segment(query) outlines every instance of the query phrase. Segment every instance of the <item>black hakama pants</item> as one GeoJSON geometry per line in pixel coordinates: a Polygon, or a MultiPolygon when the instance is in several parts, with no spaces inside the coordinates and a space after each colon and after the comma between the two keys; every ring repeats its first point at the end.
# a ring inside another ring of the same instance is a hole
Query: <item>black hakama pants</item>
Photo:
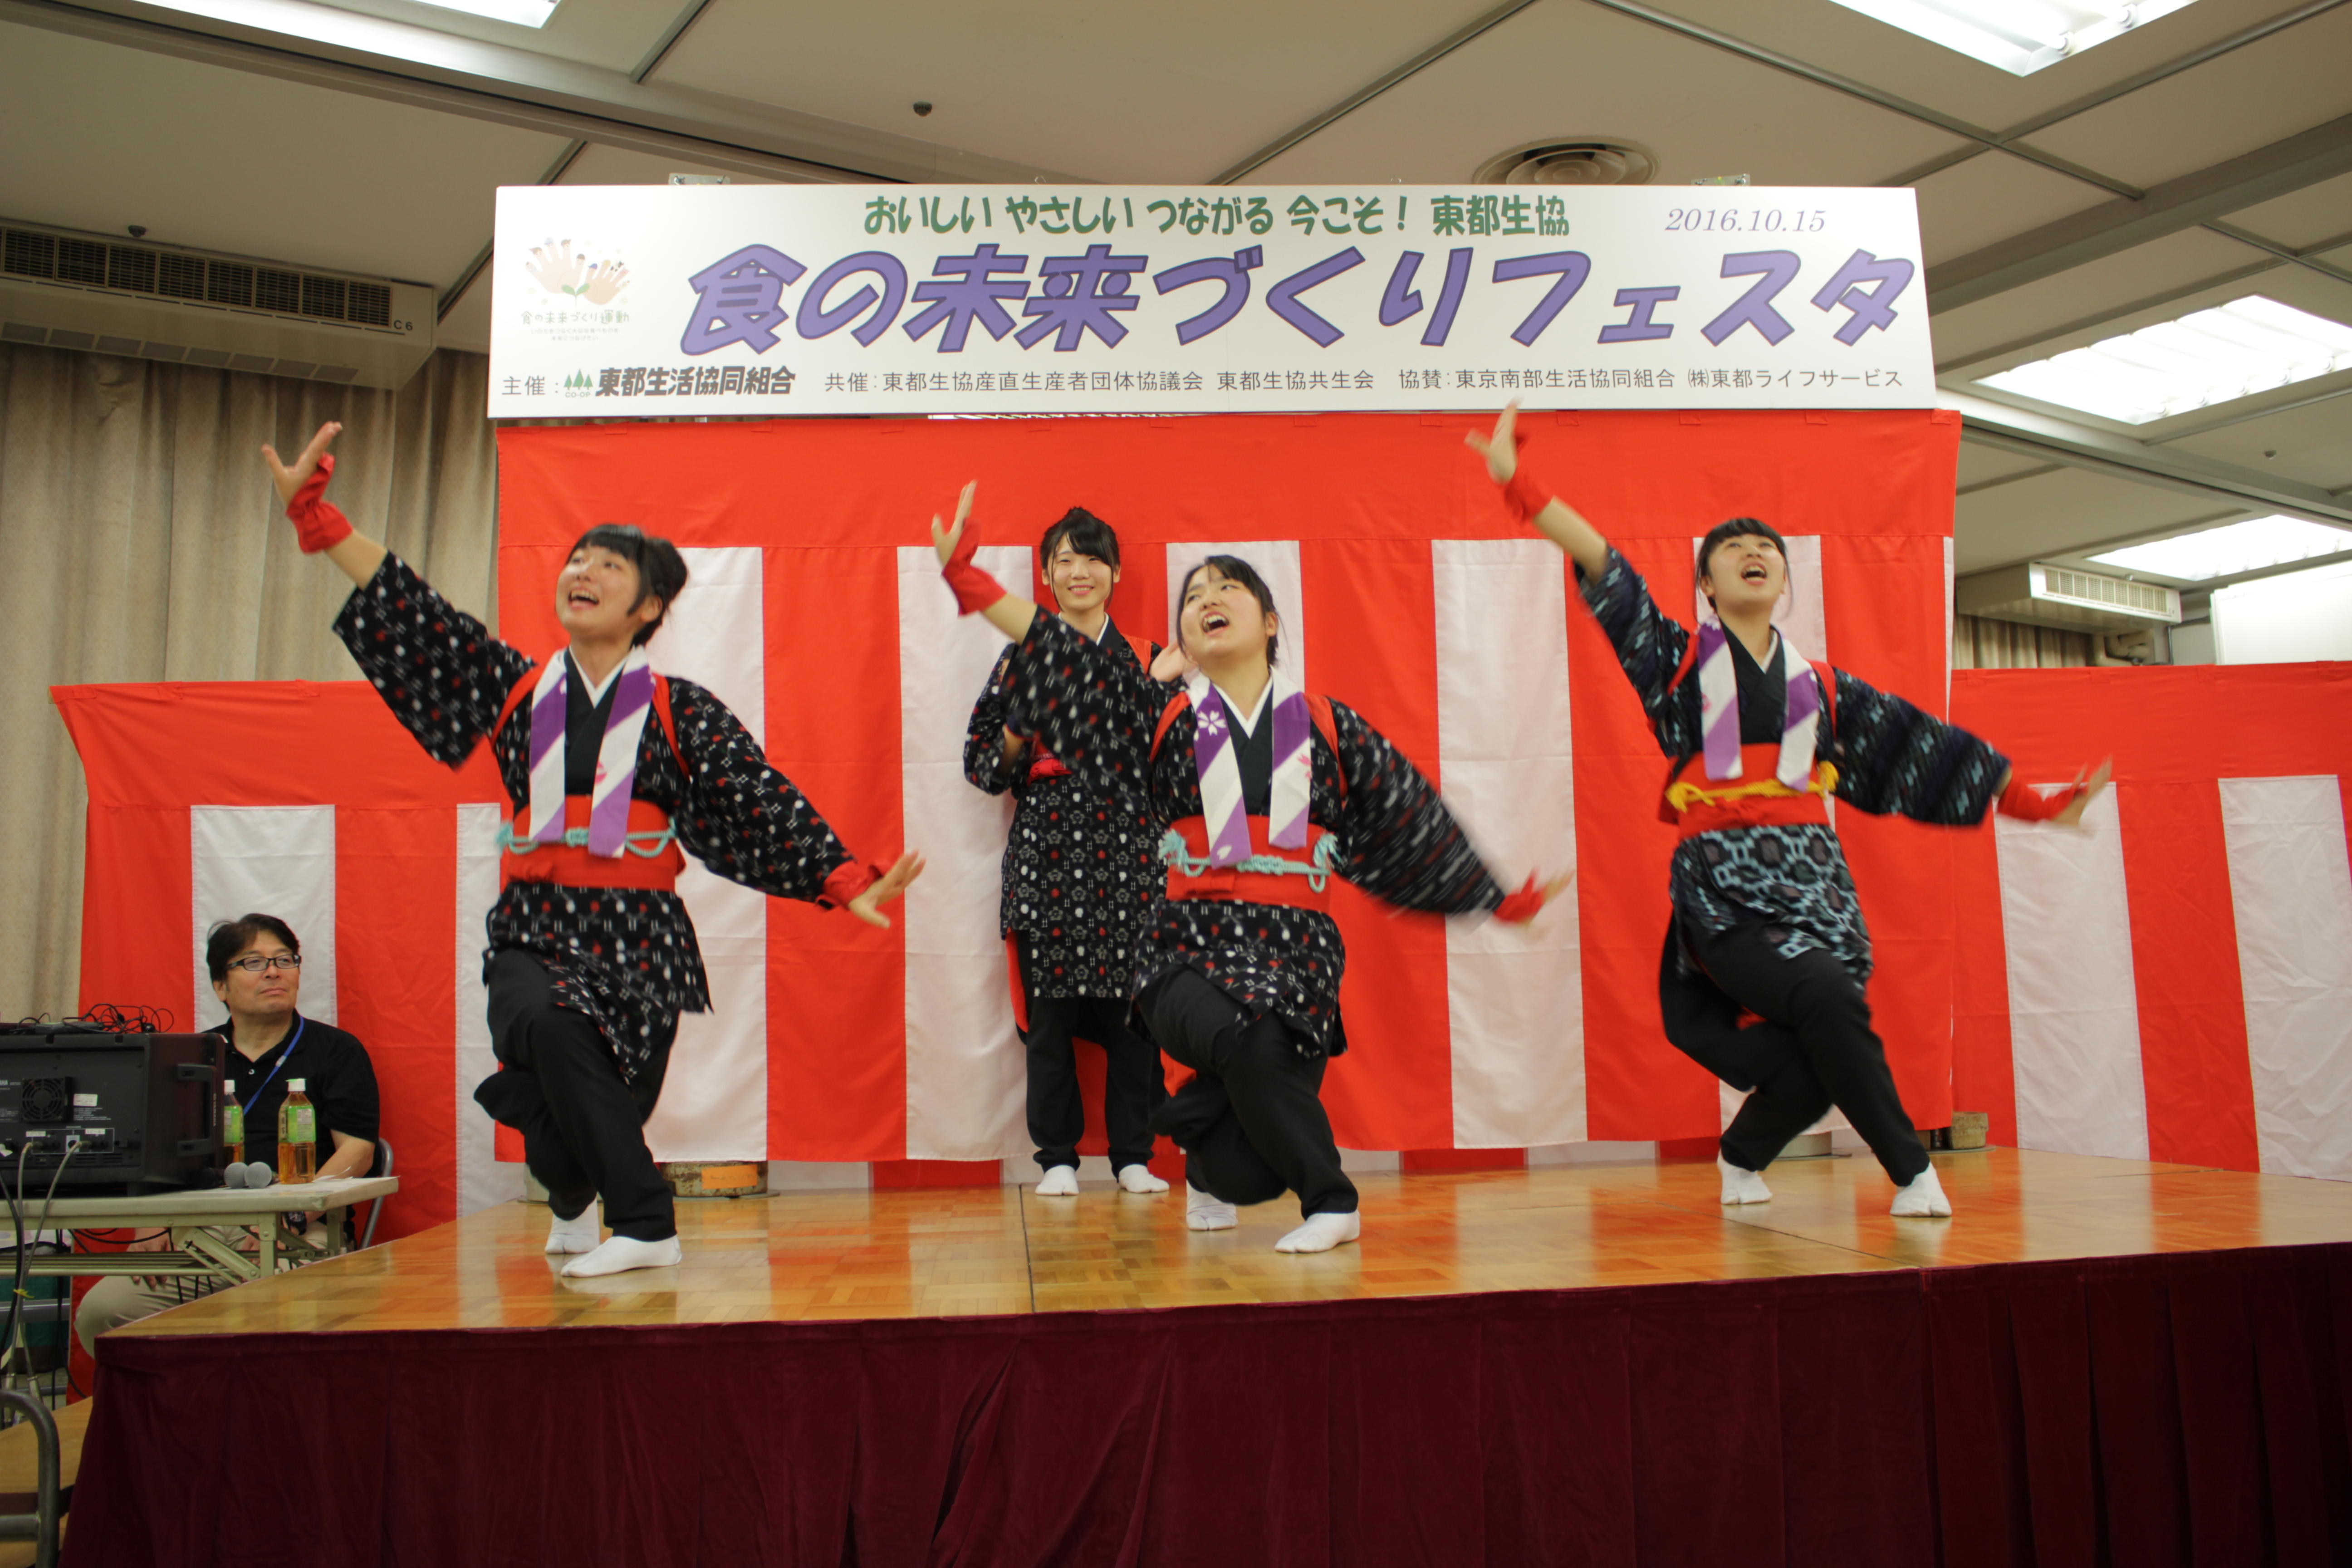
{"type": "Polygon", "coordinates": [[[1082,1037],[1097,1043],[1106,1054],[1104,1116],[1113,1171],[1132,1163],[1148,1164],[1155,1141],[1149,1119],[1166,1097],[1159,1051],[1129,1026],[1129,1004],[1122,997],[1037,997],[1032,980],[1033,953],[1028,939],[1016,933],[1015,941],[1026,1018],[1021,1036],[1027,1052],[1027,1127],[1040,1168],[1077,1165],[1077,1143],[1085,1131],[1085,1112],[1076,1068],[1076,1040],[1082,1037]]]}
{"type": "Polygon", "coordinates": [[[1220,1200],[1244,1205],[1271,1201],[1286,1190],[1297,1194],[1303,1216],[1358,1210],[1358,1191],[1344,1173],[1328,1118],[1318,1097],[1327,1060],[1321,1052],[1302,1053],[1291,1027],[1272,1014],[1254,1018],[1240,1004],[1195,971],[1181,968],[1152,983],[1139,1002],[1156,1047],[1198,1075],[1170,1097],[1152,1119],[1152,1128],[1171,1137],[1186,1152],[1188,1184],[1220,1200]]]}
{"type": "Polygon", "coordinates": [[[551,1209],[561,1218],[575,1217],[601,1195],[604,1223],[617,1235],[649,1243],[676,1236],[673,1192],[645,1143],[643,1127],[658,1100],[675,1030],[658,1042],[646,1068],[634,1082],[625,1081],[611,1050],[590,1018],[557,1005],[551,977],[538,958],[512,949],[495,953],[486,974],[493,1050],[503,1068],[482,1080],[474,1098],[495,1120],[522,1133],[529,1169],[549,1193],[551,1209]]]}
{"type": "Polygon", "coordinates": [[[1783,958],[1765,922],[1747,923],[1716,934],[1680,921],[1669,926],[1660,978],[1662,1016],[1668,1041],[1735,1089],[1752,1091],[1722,1136],[1719,1149],[1727,1163],[1758,1172],[1832,1107],[1843,1112],[1896,1185],[1906,1185],[1931,1163],[1901,1102],[1860,981],[1838,957],[1817,947],[1783,958]],[[1763,1020],[1740,1026],[1742,1009],[1763,1020]],[[1680,962],[1685,950],[1696,969],[1680,962]]]}

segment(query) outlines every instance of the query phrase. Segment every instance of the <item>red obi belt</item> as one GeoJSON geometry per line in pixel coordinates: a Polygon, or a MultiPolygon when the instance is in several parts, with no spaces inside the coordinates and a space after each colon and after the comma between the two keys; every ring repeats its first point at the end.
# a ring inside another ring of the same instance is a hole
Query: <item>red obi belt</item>
{"type": "Polygon", "coordinates": [[[1687,757],[1668,782],[1661,814],[1677,824],[1682,839],[1707,832],[1754,826],[1831,824],[1825,801],[1837,784],[1838,771],[1832,763],[1816,762],[1804,786],[1794,789],[1775,776],[1781,748],[1778,742],[1740,747],[1742,779],[1714,782],[1706,778],[1703,756],[1687,757]]]}
{"type": "Polygon", "coordinates": [[[537,844],[530,840],[527,808],[500,828],[502,885],[542,883],[576,888],[610,888],[672,891],[684,863],[668,815],[663,808],[642,799],[631,800],[623,852],[615,858],[592,854],[587,847],[591,796],[571,795],[565,798],[566,832],[561,844],[537,844]]]}
{"type": "Polygon", "coordinates": [[[1336,846],[1324,827],[1309,823],[1307,845],[1297,849],[1272,847],[1267,819],[1260,815],[1247,817],[1253,853],[1232,867],[1212,865],[1205,817],[1197,816],[1177,820],[1163,837],[1159,853],[1168,868],[1166,896],[1171,900],[1206,900],[1285,906],[1329,912],[1336,846]]]}

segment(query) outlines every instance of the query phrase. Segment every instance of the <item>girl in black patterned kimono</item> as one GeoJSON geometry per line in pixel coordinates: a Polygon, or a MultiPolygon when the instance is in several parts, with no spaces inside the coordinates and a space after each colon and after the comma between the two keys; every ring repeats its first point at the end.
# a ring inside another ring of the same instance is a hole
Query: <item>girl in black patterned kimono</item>
{"type": "MultiPolygon", "coordinates": [[[[1002,868],[1001,932],[1007,943],[1017,1025],[1027,1053],[1026,1121],[1043,1174],[1035,1191],[1045,1196],[1076,1196],[1078,1145],[1086,1116],[1077,1081],[1075,1042],[1079,1035],[1100,1045],[1106,1058],[1104,1116],[1112,1168],[1123,1190],[1139,1194],[1164,1193],[1169,1185],[1148,1168],[1154,1140],[1148,1120],[1166,1096],[1159,1053],[1129,1023],[1133,948],[1163,880],[1148,820],[1136,803],[1081,779],[1041,743],[1008,724],[1007,651],[972,709],[964,756],[966,776],[990,795],[1011,792],[1016,803],[1002,868]]],[[[1108,522],[1075,507],[1045,531],[1039,552],[1062,619],[1115,659],[1145,670],[1159,653],[1158,646],[1119,633],[1107,608],[1119,573],[1118,540],[1108,522]]]]}
{"type": "Polygon", "coordinates": [[[1980,822],[1991,807],[2019,817],[2074,824],[2106,780],[2106,768],[2051,798],[2014,781],[2007,760],[1980,741],[1844,672],[1808,661],[1772,622],[1789,579],[1780,535],[1752,518],[1722,522],[1701,542],[1696,570],[1712,610],[1695,635],[1660,612],[1640,577],[1591,524],[1528,473],[1511,405],[1488,437],[1470,433],[1509,508],[1572,559],[1586,603],[1614,647],[1672,768],[1662,810],[1682,833],[1670,874],[1674,912],[1661,964],[1661,1015],[1669,1041],[1748,1097],[1718,1145],[1723,1204],[1769,1201],[1760,1173],[1793,1138],[1834,1107],[1845,1114],[1895,1185],[1895,1215],[1949,1215],[1950,1204],[1901,1103],[1864,994],[1872,963],[1868,932],[1825,803],[1830,795],[1860,810],[1949,826],[1980,822]]]}
{"type": "Polygon", "coordinates": [[[495,638],[322,499],[333,463],[325,449],[341,426],[327,424],[290,468],[262,448],[306,552],[323,552],[358,585],[335,626],[362,671],[430,755],[455,767],[488,738],[514,812],[501,834],[503,889],[488,917],[485,975],[497,1071],[475,1093],[494,1119],[522,1132],[529,1166],[548,1191],[554,1217],[545,1251],[572,1255],[562,1272],[577,1278],[679,1262],[670,1190],[647,1150],[641,1128],[656,1103],[679,1014],[709,1010],[708,985],[692,924],[674,886],[684,849],[717,874],[772,895],[843,906],[871,925],[922,869],[912,851],[881,875],[856,861],[729,710],[699,685],[654,673],[643,650],[687,579],[685,563],[673,545],[623,525],[598,525],[581,539],[557,578],[556,612],[570,646],[543,664],[495,638]],[[614,1235],[599,1243],[597,1198],[614,1235]]]}
{"type": "Polygon", "coordinates": [[[1002,586],[971,563],[979,530],[967,521],[974,488],[965,487],[952,529],[931,528],[944,574],[964,613],[982,613],[1013,642],[1005,681],[1012,719],[1089,784],[1142,802],[1160,839],[1167,893],[1140,934],[1134,958],[1135,1010],[1157,1047],[1196,1074],[1153,1119],[1187,1152],[1188,1226],[1200,1231],[1232,1227],[1238,1206],[1296,1193],[1304,1222],[1276,1243],[1282,1252],[1320,1252],[1360,1237],[1358,1193],[1345,1174],[1318,1090],[1328,1058],[1346,1048],[1338,1004],[1346,954],[1328,907],[1333,875],[1402,908],[1528,921],[1568,879],[1506,895],[1433,790],[1401,753],[1345,705],[1300,691],[1277,666],[1280,623],[1262,579],[1241,559],[1213,555],[1181,584],[1177,645],[1141,672],[1002,586]]]}

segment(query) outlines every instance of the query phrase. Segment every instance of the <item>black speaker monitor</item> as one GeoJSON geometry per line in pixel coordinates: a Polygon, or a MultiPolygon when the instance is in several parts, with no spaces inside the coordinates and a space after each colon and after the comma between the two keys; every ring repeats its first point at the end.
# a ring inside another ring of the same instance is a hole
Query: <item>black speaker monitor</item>
{"type": "MultiPolygon", "coordinates": [[[[148,1191],[218,1184],[220,1092],[226,1044],[217,1034],[107,1034],[63,1026],[0,1034],[0,1143],[21,1152],[27,1193],[47,1191],[54,1175],[58,1190],[148,1191]]],[[[5,1161],[12,1183],[18,1160],[5,1161]]]]}

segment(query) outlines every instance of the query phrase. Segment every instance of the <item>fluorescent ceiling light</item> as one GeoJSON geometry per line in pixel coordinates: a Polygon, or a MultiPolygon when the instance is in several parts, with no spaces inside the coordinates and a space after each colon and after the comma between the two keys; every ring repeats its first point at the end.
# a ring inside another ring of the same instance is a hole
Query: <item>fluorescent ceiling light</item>
{"type": "MultiPolygon", "coordinates": [[[[451,10],[536,29],[546,26],[561,0],[414,0],[417,4],[435,9],[451,10]]],[[[288,31],[283,6],[272,14],[266,0],[151,0],[152,5],[228,22],[265,26],[276,31],[288,31]]],[[[293,29],[318,41],[336,41],[315,27],[293,29]]],[[[352,7],[336,5],[330,0],[328,4],[344,16],[362,15],[352,7]]]]}
{"type": "Polygon", "coordinates": [[[2238,574],[2352,551],[2352,532],[2298,519],[2274,515],[2108,552],[2091,558],[2100,563],[2192,582],[2238,574]]]}
{"type": "Polygon", "coordinates": [[[560,0],[418,0],[422,4],[533,28],[544,27],[560,0]]]}
{"type": "Polygon", "coordinates": [[[2352,368],[2352,327],[2255,295],[1980,378],[1979,384],[2135,426],[2352,368]]]}
{"type": "Polygon", "coordinates": [[[2100,0],[1834,0],[1839,5],[2018,76],[2025,76],[2186,6],[2193,0],[2142,0],[2137,4],[2104,3],[2100,0]]]}

